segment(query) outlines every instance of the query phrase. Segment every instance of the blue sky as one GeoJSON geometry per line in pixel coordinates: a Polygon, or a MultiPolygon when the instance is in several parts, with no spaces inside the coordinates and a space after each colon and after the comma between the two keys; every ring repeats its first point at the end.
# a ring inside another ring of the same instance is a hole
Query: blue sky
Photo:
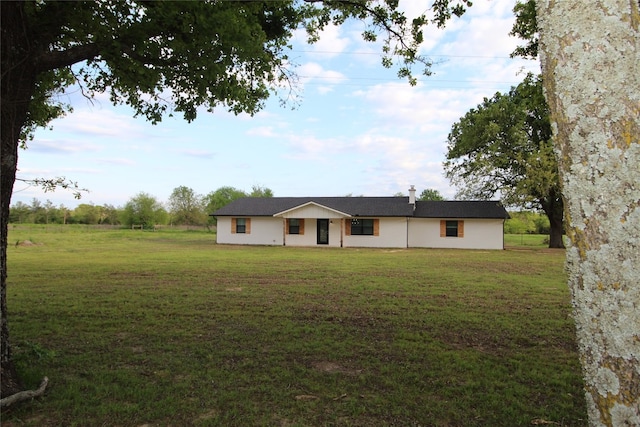
{"type": "MultiPolygon", "coordinates": [[[[112,106],[106,97],[101,96],[90,102],[75,92],[67,96],[75,112],[51,123],[53,130],[39,129],[27,149],[20,152],[18,177],[23,179],[63,176],[90,190],[79,201],[63,189],[49,194],[22,182],[16,182],[12,202],[30,203],[33,198],[69,207],[82,203],[122,206],[139,192],[145,192],[166,203],[174,187],[188,186],[201,196],[226,185],[249,191],[254,186],[268,187],[278,196],[342,196],[346,195],[391,196],[415,185],[419,193],[426,188],[436,189],[451,200],[456,192],[444,175],[442,165],[446,151],[446,138],[453,123],[487,97],[518,84],[526,71],[540,72],[538,62],[508,58],[519,41],[508,35],[514,20],[512,10],[515,0],[477,0],[462,19],[450,22],[446,29],[429,28],[422,52],[436,62],[431,77],[422,77],[415,87],[396,77],[396,71],[381,67],[378,46],[361,41],[361,24],[328,28],[318,44],[306,45],[301,32],[290,55],[300,78],[298,90],[301,98],[296,108],[282,107],[277,96],[268,101],[265,109],[254,116],[230,114],[220,107],[212,114],[202,110],[195,122],[187,123],[179,117],[164,119],[159,125],[152,125],[141,118],[134,119],[129,108],[112,106]]],[[[412,0],[401,3],[409,14],[423,12],[425,1],[412,0]]]]}

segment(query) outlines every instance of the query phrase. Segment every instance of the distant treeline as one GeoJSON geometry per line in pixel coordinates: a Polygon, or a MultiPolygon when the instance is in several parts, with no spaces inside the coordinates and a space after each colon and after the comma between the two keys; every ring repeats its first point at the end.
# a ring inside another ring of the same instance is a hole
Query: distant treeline
{"type": "Polygon", "coordinates": [[[197,194],[190,188],[182,186],[174,189],[167,202],[163,203],[153,196],[143,192],[139,193],[130,199],[124,206],[118,207],[109,204],[97,205],[83,203],[72,209],[63,205],[55,206],[49,199],[44,203],[34,197],[30,204],[18,202],[10,206],[9,223],[16,224],[71,224],[104,225],[141,226],[147,228],[152,228],[158,225],[191,225],[206,226],[215,224],[215,218],[209,215],[234,200],[243,197],[273,197],[272,190],[254,185],[251,192],[247,192],[231,187],[222,187],[203,196],[197,194]]]}
{"type": "Polygon", "coordinates": [[[59,206],[54,205],[48,199],[44,204],[37,199],[33,199],[30,205],[19,201],[10,207],[9,222],[15,224],[89,224],[93,225],[100,224],[118,225],[121,224],[122,208],[117,208],[111,205],[106,205],[102,206],[90,204],[81,204],[72,210],[63,205],[59,206]]]}

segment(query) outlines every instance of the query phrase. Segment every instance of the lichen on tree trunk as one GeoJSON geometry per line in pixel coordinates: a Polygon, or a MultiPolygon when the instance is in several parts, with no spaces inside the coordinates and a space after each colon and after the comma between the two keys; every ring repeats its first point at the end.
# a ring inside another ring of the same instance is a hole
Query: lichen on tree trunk
{"type": "Polygon", "coordinates": [[[640,66],[640,17],[637,0],[605,0],[590,5],[569,1],[537,0],[541,45],[541,60],[547,98],[551,111],[561,178],[570,246],[567,250],[567,263],[580,355],[584,374],[590,426],[640,425],[640,66]]]}

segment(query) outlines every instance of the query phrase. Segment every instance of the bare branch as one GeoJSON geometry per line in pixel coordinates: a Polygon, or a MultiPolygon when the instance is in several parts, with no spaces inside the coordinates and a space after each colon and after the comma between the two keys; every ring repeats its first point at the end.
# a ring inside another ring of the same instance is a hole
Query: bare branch
{"type": "Polygon", "coordinates": [[[0,402],[0,408],[4,408],[9,406],[15,403],[40,396],[44,393],[49,381],[45,376],[37,390],[30,390],[19,392],[1,399],[0,402]]]}
{"type": "Polygon", "coordinates": [[[37,178],[31,180],[18,178],[14,180],[23,182],[32,185],[40,186],[45,192],[53,192],[59,188],[72,191],[73,194],[76,199],[80,199],[83,192],[89,192],[89,190],[85,188],[80,188],[77,182],[65,179],[67,177],[57,177],[51,179],[37,178]]]}

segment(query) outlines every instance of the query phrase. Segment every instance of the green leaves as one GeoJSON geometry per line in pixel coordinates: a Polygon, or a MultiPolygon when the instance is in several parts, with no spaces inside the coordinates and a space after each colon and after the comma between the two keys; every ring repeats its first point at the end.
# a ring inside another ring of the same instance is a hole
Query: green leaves
{"type": "Polygon", "coordinates": [[[441,201],[445,200],[438,190],[434,189],[424,189],[418,198],[418,200],[423,201],[441,201]]]}
{"type": "Polygon", "coordinates": [[[466,12],[466,8],[472,6],[472,2],[469,0],[434,0],[432,7],[435,16],[432,21],[434,23],[440,28],[444,27],[448,20],[453,16],[460,17],[466,12]]]}
{"type": "Polygon", "coordinates": [[[537,18],[535,0],[527,0],[523,2],[519,0],[514,7],[514,13],[516,16],[516,20],[511,30],[510,35],[519,37],[527,42],[524,46],[518,46],[511,55],[512,57],[519,56],[530,59],[536,59],[538,55],[539,39],[537,24],[537,18]]]}
{"type": "Polygon", "coordinates": [[[185,186],[180,186],[173,189],[168,201],[168,205],[171,216],[171,223],[183,225],[201,225],[206,223],[208,218],[207,214],[204,210],[203,198],[192,189],[185,186]]]}
{"type": "Polygon", "coordinates": [[[124,207],[121,220],[124,225],[131,226],[137,225],[146,228],[152,228],[156,225],[165,223],[167,214],[161,203],[154,197],[144,192],[140,192],[129,200],[124,207]]]}
{"type": "Polygon", "coordinates": [[[559,182],[557,171],[558,167],[553,152],[548,107],[544,99],[540,79],[528,74],[525,81],[505,94],[497,93],[490,99],[485,98],[482,104],[471,110],[453,126],[448,138],[447,159],[444,164],[447,177],[460,189],[458,197],[489,199],[499,193],[506,204],[543,206],[550,194],[558,194],[559,182]]]}

